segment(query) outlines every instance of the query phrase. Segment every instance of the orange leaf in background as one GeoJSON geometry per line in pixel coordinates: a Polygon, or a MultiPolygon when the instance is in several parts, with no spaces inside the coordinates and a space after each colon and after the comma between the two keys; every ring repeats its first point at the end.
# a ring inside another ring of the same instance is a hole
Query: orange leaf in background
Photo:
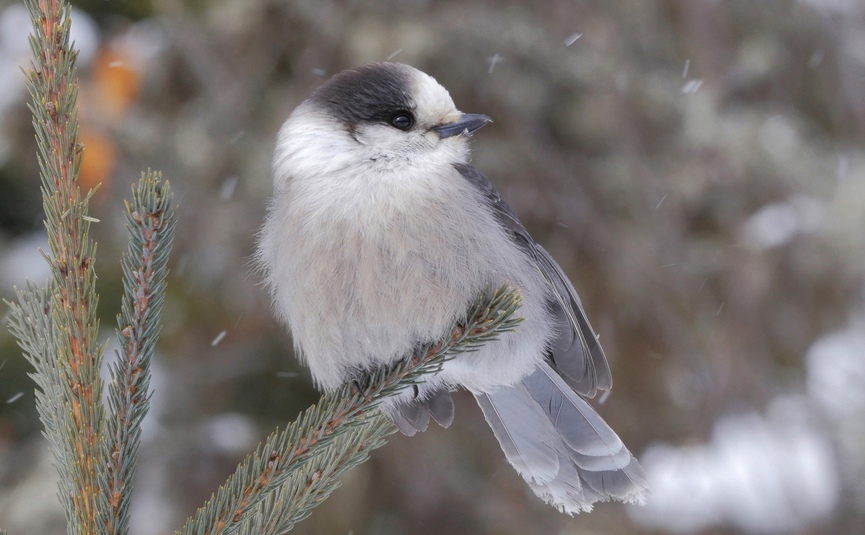
{"type": "Polygon", "coordinates": [[[120,48],[103,45],[96,54],[89,75],[82,83],[80,101],[82,116],[79,138],[85,149],[82,162],[80,178],[82,187],[86,190],[101,184],[109,185],[117,160],[117,149],[115,141],[111,135],[117,123],[134,103],[138,96],[141,80],[141,73],[137,67],[138,63],[120,48]]]}
{"type": "Polygon", "coordinates": [[[116,163],[116,149],[113,141],[107,136],[82,125],[79,134],[79,141],[85,147],[81,165],[80,182],[82,189],[86,191],[100,184],[109,182],[116,163]]]}
{"type": "Polygon", "coordinates": [[[99,112],[107,120],[119,119],[134,102],[138,96],[141,80],[141,73],[136,67],[137,62],[122,50],[111,47],[101,47],[94,60],[92,77],[93,91],[101,108],[99,112]]]}

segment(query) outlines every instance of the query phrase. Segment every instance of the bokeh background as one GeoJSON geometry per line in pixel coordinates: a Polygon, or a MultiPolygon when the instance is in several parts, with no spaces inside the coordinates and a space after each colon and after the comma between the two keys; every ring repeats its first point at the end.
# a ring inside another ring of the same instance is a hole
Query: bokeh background
{"type": "MultiPolygon", "coordinates": [[[[334,72],[362,63],[391,58],[427,71],[449,89],[460,110],[491,115],[496,121],[474,136],[474,163],[493,181],[530,231],[570,274],[611,361],[616,386],[597,407],[644,463],[653,492],[648,507],[599,504],[594,512],[569,519],[537,500],[507,463],[469,395],[458,394],[455,425],[409,438],[397,436],[344,479],[343,487],[294,531],[301,534],[520,534],[731,533],[852,534],[865,532],[865,47],[865,4],[861,0],[483,1],[463,1],[89,0],[74,3],[74,37],[80,51],[81,138],[86,147],[82,179],[87,187],[103,184],[92,201],[104,340],[112,339],[121,286],[119,256],[125,245],[121,200],[144,168],[160,168],[176,190],[180,216],[157,361],[133,507],[133,534],[174,533],[256,443],[317,399],[307,372],[293,360],[290,338],[270,315],[268,300],[248,264],[271,185],[269,171],[274,135],[293,107],[334,72]]],[[[11,299],[13,285],[47,278],[35,143],[20,66],[27,64],[29,20],[20,2],[0,1],[0,297],[11,299]]],[[[0,330],[0,525],[16,535],[64,533],[54,474],[36,414],[28,367],[5,327],[0,330]]]]}

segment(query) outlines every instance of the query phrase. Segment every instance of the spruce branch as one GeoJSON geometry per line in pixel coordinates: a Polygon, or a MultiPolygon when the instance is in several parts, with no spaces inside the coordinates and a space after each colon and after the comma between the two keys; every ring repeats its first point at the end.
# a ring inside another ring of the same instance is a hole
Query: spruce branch
{"type": "MultiPolygon", "coordinates": [[[[78,183],[83,147],[78,143],[77,93],[78,88],[74,70],[77,54],[70,46],[70,4],[58,0],[25,0],[33,22],[33,34],[29,37],[34,59],[26,72],[28,88],[33,101],[30,107],[37,139],[43,202],[51,256],[47,257],[53,273],[44,310],[50,311],[50,325],[54,333],[52,359],[56,359],[56,366],[42,360],[48,356],[39,352],[30,354],[31,359],[37,360],[35,376],[37,384],[59,388],[59,392],[42,391],[43,396],[59,393],[58,402],[62,415],[42,413],[48,437],[60,440],[54,446],[62,450],[60,472],[62,501],[66,507],[70,533],[99,533],[98,518],[100,479],[104,478],[104,464],[98,461],[102,438],[103,410],[99,372],[103,350],[96,342],[98,327],[94,264],[95,246],[88,236],[92,219],[88,214],[88,202],[91,192],[82,197],[78,183]],[[49,430],[49,425],[55,425],[58,433],[49,430]],[[52,373],[57,377],[42,377],[52,373]]],[[[25,308],[41,300],[32,291],[21,305],[25,308]]],[[[44,332],[22,331],[25,336],[44,337],[44,332]]],[[[22,345],[37,349],[40,343],[31,339],[22,345]]]]}
{"type": "Polygon", "coordinates": [[[26,290],[16,289],[17,302],[6,302],[10,307],[9,328],[34,371],[28,374],[37,385],[35,396],[37,409],[44,427],[43,434],[48,440],[52,462],[59,475],[59,492],[67,517],[67,523],[71,525],[75,519],[70,516],[72,510],[69,499],[74,489],[70,471],[64,467],[72,466],[73,459],[67,456],[70,452],[64,445],[64,427],[69,409],[64,400],[60,373],[57,367],[57,342],[55,336],[56,332],[51,311],[52,297],[48,288],[28,282],[26,290]]]}
{"type": "Polygon", "coordinates": [[[160,315],[166,287],[167,263],[177,218],[168,182],[162,182],[160,173],[148,171],[132,188],[133,202],[126,202],[127,228],[130,234],[128,249],[122,260],[124,291],[118,322],[117,337],[121,348],[110,368],[111,381],[108,386],[108,404],[110,417],[106,419],[106,437],[103,454],[108,463],[108,478],[103,485],[104,491],[101,495],[100,513],[108,534],[124,534],[128,532],[129,506],[141,432],[141,422],[149,408],[150,367],[160,327],[160,315]]]}
{"type": "Polygon", "coordinates": [[[466,324],[455,328],[447,339],[422,348],[414,355],[370,374],[361,382],[347,384],[337,391],[323,396],[318,404],[307,409],[283,431],[277,430],[237,467],[236,471],[206,504],[189,519],[180,533],[184,535],[207,535],[249,533],[278,534],[290,530],[295,523],[309,515],[314,507],[324,501],[340,484],[340,477],[348,470],[366,460],[372,450],[384,444],[396,426],[376,408],[381,401],[422,380],[423,375],[437,372],[447,360],[458,354],[477,350],[482,345],[517,327],[522,320],[514,317],[521,301],[518,291],[507,286],[497,290],[485,292],[468,312],[466,324]]]}

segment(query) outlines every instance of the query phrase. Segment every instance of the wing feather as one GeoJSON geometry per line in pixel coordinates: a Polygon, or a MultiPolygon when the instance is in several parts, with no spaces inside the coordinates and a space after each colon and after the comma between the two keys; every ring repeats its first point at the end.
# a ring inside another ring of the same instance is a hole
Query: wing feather
{"type": "Polygon", "coordinates": [[[534,241],[513,211],[503,200],[495,188],[485,176],[471,165],[456,165],[460,175],[480,192],[502,226],[511,233],[514,240],[535,263],[537,268],[549,283],[553,299],[548,303],[557,333],[550,347],[550,358],[555,368],[572,388],[584,396],[593,397],[598,390],[608,390],[612,385],[612,377],[606,358],[586,315],[576,291],[560,267],[545,249],[534,241]]]}

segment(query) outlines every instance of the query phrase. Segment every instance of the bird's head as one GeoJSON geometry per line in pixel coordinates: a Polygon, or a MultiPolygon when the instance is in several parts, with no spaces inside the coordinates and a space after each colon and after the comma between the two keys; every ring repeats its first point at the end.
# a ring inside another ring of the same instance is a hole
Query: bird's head
{"type": "Polygon", "coordinates": [[[274,163],[276,178],[341,170],[355,165],[390,171],[405,166],[450,165],[468,160],[468,136],[492,120],[488,116],[477,114],[464,114],[457,109],[447,90],[432,77],[412,67],[396,63],[374,63],[355,69],[343,71],[330,79],[297,108],[280,131],[274,163]]]}

